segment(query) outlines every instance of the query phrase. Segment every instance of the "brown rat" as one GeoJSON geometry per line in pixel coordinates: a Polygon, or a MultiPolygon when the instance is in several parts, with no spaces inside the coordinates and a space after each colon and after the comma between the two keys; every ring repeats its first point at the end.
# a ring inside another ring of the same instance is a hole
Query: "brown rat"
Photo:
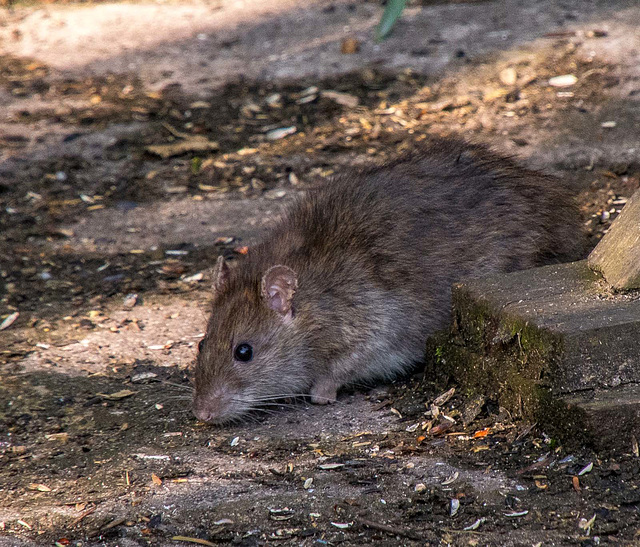
{"type": "Polygon", "coordinates": [[[446,325],[450,310],[450,286],[461,278],[522,269],[546,263],[574,258],[581,250],[579,216],[569,190],[556,179],[524,168],[479,146],[451,139],[430,139],[423,147],[384,165],[345,173],[298,201],[259,246],[253,247],[237,268],[231,270],[220,256],[215,270],[213,308],[204,339],[200,343],[195,374],[194,414],[201,420],[222,423],[236,419],[252,409],[273,403],[280,398],[310,394],[313,402],[324,403],[335,400],[338,389],[345,384],[392,378],[423,357],[427,336],[446,325]]]}

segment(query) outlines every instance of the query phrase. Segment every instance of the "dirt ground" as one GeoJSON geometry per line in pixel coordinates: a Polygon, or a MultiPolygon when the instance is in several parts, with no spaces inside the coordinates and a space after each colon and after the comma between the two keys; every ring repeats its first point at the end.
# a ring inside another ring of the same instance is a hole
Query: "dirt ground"
{"type": "Polygon", "coordinates": [[[378,1],[211,0],[124,4],[20,5],[0,12],[0,276],[0,322],[13,323],[0,332],[0,545],[207,545],[637,545],[640,541],[640,459],[637,444],[624,453],[596,454],[586,447],[570,450],[532,424],[517,422],[490,401],[468,401],[458,395],[433,401],[449,386],[437,386],[419,374],[395,385],[346,393],[330,408],[296,402],[240,425],[217,429],[197,422],[190,412],[190,367],[205,324],[210,269],[218,254],[239,260],[292,197],[346,166],[384,159],[430,133],[456,132],[520,157],[524,163],[559,175],[573,182],[594,245],[640,182],[640,8],[635,1],[413,2],[390,40],[375,45],[372,30],[381,13],[378,1]],[[562,88],[550,84],[551,77],[574,74],[576,81],[562,88]],[[356,43],[356,53],[340,52],[356,43]]]}

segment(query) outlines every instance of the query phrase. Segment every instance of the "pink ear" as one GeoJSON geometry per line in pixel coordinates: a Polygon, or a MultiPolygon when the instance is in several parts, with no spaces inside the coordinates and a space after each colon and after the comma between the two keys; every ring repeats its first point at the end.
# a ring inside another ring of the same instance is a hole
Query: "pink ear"
{"type": "Polygon", "coordinates": [[[292,317],[292,299],[297,287],[297,274],[292,269],[282,265],[277,265],[267,270],[262,279],[262,295],[266,300],[267,306],[281,314],[285,319],[290,320],[292,317]]]}
{"type": "Polygon", "coordinates": [[[230,269],[223,256],[219,256],[217,260],[216,265],[213,272],[213,288],[214,294],[220,292],[224,285],[228,281],[230,269]]]}

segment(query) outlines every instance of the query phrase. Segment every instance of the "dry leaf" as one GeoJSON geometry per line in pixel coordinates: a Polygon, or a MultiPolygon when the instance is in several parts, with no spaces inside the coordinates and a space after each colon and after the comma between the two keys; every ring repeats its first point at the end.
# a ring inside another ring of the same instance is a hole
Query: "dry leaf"
{"type": "Polygon", "coordinates": [[[51,490],[50,488],[43,484],[37,483],[30,483],[27,487],[31,490],[36,490],[42,492],[50,492],[51,490]]]}
{"type": "Polygon", "coordinates": [[[98,393],[97,396],[101,397],[105,399],[114,401],[122,399],[136,394],[137,392],[125,389],[111,394],[98,393]]]}
{"type": "Polygon", "coordinates": [[[534,481],[537,488],[543,490],[547,489],[549,485],[545,483],[538,479],[535,479],[534,481]]]}
{"type": "Polygon", "coordinates": [[[438,407],[441,406],[450,400],[453,395],[454,395],[455,391],[455,387],[454,387],[443,393],[439,396],[434,399],[433,404],[438,407]]]}
{"type": "Polygon", "coordinates": [[[481,438],[483,438],[490,434],[491,430],[491,428],[485,428],[485,429],[477,431],[473,436],[474,439],[481,438]]]}
{"type": "Polygon", "coordinates": [[[580,481],[578,476],[573,476],[572,478],[572,482],[574,490],[577,492],[581,491],[580,481]]]}

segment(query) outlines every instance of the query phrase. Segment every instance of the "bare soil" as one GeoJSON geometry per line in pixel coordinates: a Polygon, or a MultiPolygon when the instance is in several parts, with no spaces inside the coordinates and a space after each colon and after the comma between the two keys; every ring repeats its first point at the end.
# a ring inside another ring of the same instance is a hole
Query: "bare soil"
{"type": "Polygon", "coordinates": [[[197,422],[190,413],[190,369],[206,318],[210,268],[219,253],[238,261],[292,197],[349,165],[383,160],[430,133],[458,133],[520,157],[524,163],[562,176],[573,182],[594,245],[640,182],[640,9],[634,1],[428,2],[411,4],[391,39],[381,45],[372,42],[372,30],[381,12],[377,2],[268,0],[219,2],[18,6],[0,13],[0,206],[0,321],[20,313],[0,337],[0,545],[188,545],[181,537],[235,545],[442,545],[634,545],[640,541],[640,458],[632,438],[624,453],[595,454],[587,446],[571,452],[532,424],[520,423],[490,401],[470,401],[458,395],[435,405],[455,422],[434,415],[434,399],[445,389],[419,374],[394,385],[344,393],[336,405],[321,408],[293,401],[240,425],[217,429],[197,422]],[[219,149],[160,158],[148,146],[197,144],[215,140],[219,149]],[[574,74],[577,82],[561,89],[548,84],[551,77],[574,74]],[[346,38],[358,41],[358,53],[340,53],[346,38]]]}

